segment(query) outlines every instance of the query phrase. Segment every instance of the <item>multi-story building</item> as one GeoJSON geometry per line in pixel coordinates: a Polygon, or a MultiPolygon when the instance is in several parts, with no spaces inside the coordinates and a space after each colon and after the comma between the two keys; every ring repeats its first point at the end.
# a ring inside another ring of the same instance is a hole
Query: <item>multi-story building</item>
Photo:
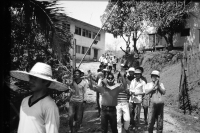
{"type": "MultiPolygon", "coordinates": [[[[73,42],[74,42],[76,46],[75,50],[76,54],[76,59],[80,60],[83,57],[87,50],[90,46],[94,39],[100,29],[100,28],[82,21],[76,19],[71,17],[67,17],[68,24],[66,26],[69,31],[73,34],[74,34],[74,38],[73,42]]],[[[84,60],[91,60],[98,59],[105,51],[105,31],[101,30],[96,39],[95,42],[91,48],[88,52],[84,60]]],[[[73,55],[73,50],[75,49],[71,49],[70,52],[71,55],[73,55]]]]}

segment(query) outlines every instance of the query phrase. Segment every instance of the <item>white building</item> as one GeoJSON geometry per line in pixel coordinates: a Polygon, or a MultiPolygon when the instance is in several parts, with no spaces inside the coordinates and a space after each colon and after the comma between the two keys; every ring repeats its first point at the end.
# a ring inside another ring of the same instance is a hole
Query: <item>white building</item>
{"type": "MultiPolygon", "coordinates": [[[[74,34],[74,42],[76,45],[76,59],[80,60],[83,57],[87,50],[90,46],[99,30],[100,30],[100,28],[82,21],[78,20],[68,16],[67,19],[67,20],[69,24],[67,24],[68,30],[70,30],[71,33],[74,34]]],[[[88,52],[84,60],[88,60],[99,59],[99,58],[103,53],[104,55],[105,49],[105,31],[102,30],[98,36],[96,40],[97,44],[95,42],[92,47],[88,52]]],[[[70,52],[71,55],[73,55],[73,50],[75,49],[71,49],[70,52]]]]}
{"type": "MultiPolygon", "coordinates": [[[[178,33],[174,35],[173,39],[173,43],[174,47],[181,47],[186,45],[187,44],[189,45],[198,44],[200,45],[200,8],[200,2],[193,2],[194,5],[196,10],[195,11],[190,13],[190,17],[187,19],[187,23],[184,30],[183,28],[181,32],[182,33],[178,33]]],[[[164,38],[160,37],[156,32],[155,28],[151,27],[147,29],[146,32],[141,35],[137,42],[137,46],[138,48],[140,47],[151,48],[154,46],[167,46],[167,43],[164,38]]],[[[200,47],[199,48],[200,50],[200,47]]]]}

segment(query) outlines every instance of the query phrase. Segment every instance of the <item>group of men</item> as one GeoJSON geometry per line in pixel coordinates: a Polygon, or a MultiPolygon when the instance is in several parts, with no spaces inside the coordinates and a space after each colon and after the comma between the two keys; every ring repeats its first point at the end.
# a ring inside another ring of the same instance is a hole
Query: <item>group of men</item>
{"type": "Polygon", "coordinates": [[[85,101],[87,96],[85,91],[89,88],[99,93],[99,113],[101,120],[101,125],[102,133],[108,133],[108,123],[109,121],[113,133],[122,133],[122,124],[127,133],[129,133],[130,127],[138,127],[140,123],[140,114],[141,106],[143,106],[145,110],[145,121],[147,124],[147,113],[149,107],[148,124],[148,132],[153,133],[153,129],[156,119],[157,121],[157,132],[162,133],[163,127],[163,113],[164,103],[163,96],[165,93],[165,89],[163,84],[159,82],[160,73],[156,70],[152,71],[151,76],[152,81],[148,83],[142,75],[143,70],[141,67],[137,68],[132,68],[127,69],[127,67],[122,65],[120,71],[117,76],[117,80],[115,83],[115,77],[113,73],[107,69],[101,64],[97,76],[93,76],[89,70],[86,78],[83,77],[83,73],[80,69],[73,70],[74,78],[73,83],[66,85],[52,79],[52,73],[51,66],[44,63],[36,63],[30,71],[31,72],[15,71],[11,71],[11,76],[25,81],[29,81],[31,90],[33,91],[33,95],[26,97],[22,102],[20,109],[20,120],[18,129],[18,133],[58,133],[59,127],[59,113],[58,108],[52,98],[48,94],[48,88],[59,90],[65,90],[70,87],[71,94],[69,106],[69,124],[71,133],[77,133],[82,122],[85,101]]]}
{"type": "Polygon", "coordinates": [[[112,67],[115,73],[116,70],[116,66],[118,62],[118,58],[115,56],[114,56],[107,54],[104,55],[103,53],[102,55],[99,59],[100,64],[105,68],[112,69],[112,67]]]}
{"type": "Polygon", "coordinates": [[[157,121],[157,133],[161,133],[163,129],[163,113],[164,103],[163,96],[165,93],[165,89],[163,84],[159,82],[160,72],[156,70],[152,71],[151,76],[152,81],[148,83],[147,82],[146,78],[142,76],[143,71],[144,71],[142,67],[135,68],[131,67],[129,68],[122,64],[121,69],[116,78],[115,78],[114,74],[110,71],[105,69],[100,65],[100,70],[98,70],[97,83],[95,84],[92,76],[89,81],[89,88],[99,93],[100,93],[100,100],[97,99],[97,103],[99,102],[101,110],[98,111],[101,112],[101,123],[102,133],[107,133],[108,129],[108,123],[109,121],[113,133],[122,133],[122,125],[127,133],[129,133],[129,129],[133,129],[133,128],[137,129],[140,125],[140,118],[141,106],[144,110],[144,120],[146,125],[148,125],[148,132],[153,133],[153,129],[156,119],[157,121]],[[148,113],[148,109],[150,109],[149,114],[148,113]],[[114,81],[117,79],[117,82],[114,81]],[[147,118],[148,115],[148,119],[147,118]]]}

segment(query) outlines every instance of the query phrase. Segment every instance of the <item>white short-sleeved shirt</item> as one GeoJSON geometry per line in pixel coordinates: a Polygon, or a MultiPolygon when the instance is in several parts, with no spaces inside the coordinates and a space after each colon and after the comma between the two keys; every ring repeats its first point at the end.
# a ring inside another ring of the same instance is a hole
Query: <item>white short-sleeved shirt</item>
{"type": "MultiPolygon", "coordinates": [[[[130,92],[135,92],[136,93],[141,92],[145,93],[145,83],[146,85],[145,81],[144,81],[141,79],[138,81],[137,82],[135,77],[131,82],[130,85],[130,92]]],[[[142,101],[142,95],[134,96],[132,95],[130,98],[130,102],[139,103],[143,102],[142,101]]]]}
{"type": "Polygon", "coordinates": [[[20,119],[18,129],[18,133],[58,133],[59,127],[59,123],[60,121],[58,108],[54,101],[50,96],[46,95],[39,99],[31,105],[30,104],[30,100],[29,100],[31,96],[24,98],[21,104],[20,111],[20,119]]]}

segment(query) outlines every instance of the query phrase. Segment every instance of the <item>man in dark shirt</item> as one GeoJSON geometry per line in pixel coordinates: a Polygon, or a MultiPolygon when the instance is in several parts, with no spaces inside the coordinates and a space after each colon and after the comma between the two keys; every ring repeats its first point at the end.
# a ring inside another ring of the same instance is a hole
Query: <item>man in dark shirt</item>
{"type": "MultiPolygon", "coordinates": [[[[112,73],[108,73],[107,77],[106,78],[102,83],[102,85],[94,86],[92,82],[91,75],[90,78],[89,85],[92,90],[97,91],[100,93],[101,93],[102,98],[101,105],[101,125],[102,133],[107,133],[108,129],[108,120],[110,123],[112,132],[115,133],[117,133],[118,132],[117,127],[117,121],[116,110],[118,94],[122,91],[126,89],[127,88],[127,84],[125,78],[123,77],[120,78],[121,83],[114,83],[114,76],[112,73]]],[[[120,73],[123,74],[126,72],[124,71],[120,73]]]]}

